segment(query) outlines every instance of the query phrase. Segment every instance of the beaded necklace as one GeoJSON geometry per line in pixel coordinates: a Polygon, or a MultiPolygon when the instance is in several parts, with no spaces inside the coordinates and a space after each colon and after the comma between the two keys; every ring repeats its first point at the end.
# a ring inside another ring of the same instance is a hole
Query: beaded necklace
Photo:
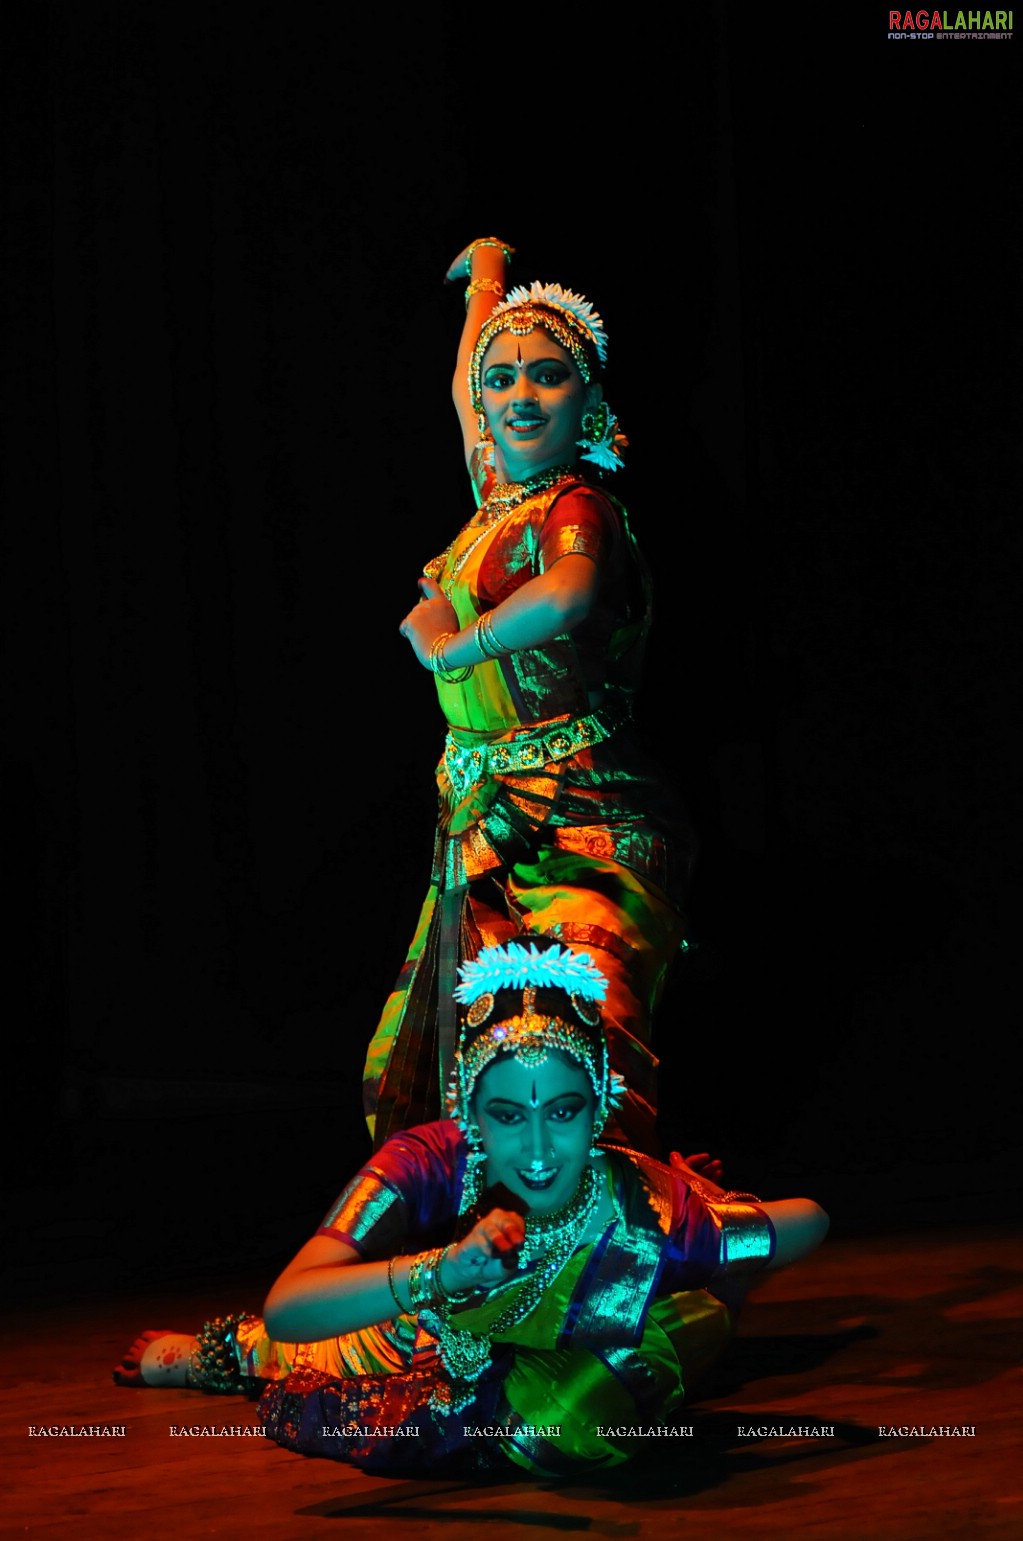
{"type": "MultiPolygon", "coordinates": [[[[543,471],[523,482],[495,484],[466,528],[477,527],[478,532],[475,537],[456,559],[445,579],[449,584],[456,578],[476,548],[498,523],[527,500],[563,482],[579,480],[578,472],[572,466],[559,466],[543,471]]],[[[461,531],[429,566],[437,571],[443,570],[449,556],[463,532],[461,531]]]]}
{"type": "Polygon", "coordinates": [[[472,1386],[490,1362],[491,1339],[509,1331],[533,1311],[544,1293],[576,1249],[598,1205],[602,1184],[591,1166],[586,1168],[574,1198],[552,1214],[527,1216],[523,1260],[539,1264],[519,1288],[514,1298],[483,1333],[455,1327],[443,1307],[422,1313],[423,1324],[438,1338],[441,1359],[455,1385],[437,1387],[431,1400],[432,1406],[461,1411],[473,1398],[472,1386]]]}
{"type": "Polygon", "coordinates": [[[546,490],[561,480],[577,479],[578,474],[573,466],[564,465],[547,469],[521,482],[495,483],[477,513],[491,521],[527,499],[546,490]]]}

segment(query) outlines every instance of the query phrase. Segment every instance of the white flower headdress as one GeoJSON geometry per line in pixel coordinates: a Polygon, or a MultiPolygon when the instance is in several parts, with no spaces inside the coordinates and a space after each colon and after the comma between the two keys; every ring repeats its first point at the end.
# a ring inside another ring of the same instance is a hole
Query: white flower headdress
{"type": "Polygon", "coordinates": [[[506,946],[492,946],[483,950],[476,958],[461,965],[459,971],[461,981],[454,993],[455,1001],[470,1006],[484,994],[507,988],[520,990],[530,986],[559,988],[586,1001],[603,1002],[607,993],[607,980],[586,953],[573,953],[567,948],[539,949],[534,942],[527,945],[510,941],[506,946]]]}

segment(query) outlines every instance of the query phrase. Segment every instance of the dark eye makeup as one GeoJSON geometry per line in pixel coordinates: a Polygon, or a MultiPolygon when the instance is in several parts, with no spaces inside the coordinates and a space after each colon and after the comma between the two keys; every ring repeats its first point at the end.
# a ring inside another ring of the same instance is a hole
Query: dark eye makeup
{"type": "MultiPolygon", "coordinates": [[[[536,363],[528,367],[529,376],[537,383],[551,387],[562,385],[570,378],[570,371],[563,365],[556,361],[536,363]]],[[[484,372],[482,384],[487,388],[497,390],[509,389],[514,383],[515,371],[507,366],[494,365],[484,372]]]]}
{"type": "MultiPolygon", "coordinates": [[[[564,1098],[555,1099],[545,1110],[545,1117],[557,1123],[568,1123],[587,1107],[586,1099],[579,1094],[571,1093],[564,1098]]],[[[494,1105],[485,1106],[483,1110],[487,1117],[503,1127],[509,1127],[522,1120],[524,1113],[513,1104],[502,1102],[494,1105]]]]}

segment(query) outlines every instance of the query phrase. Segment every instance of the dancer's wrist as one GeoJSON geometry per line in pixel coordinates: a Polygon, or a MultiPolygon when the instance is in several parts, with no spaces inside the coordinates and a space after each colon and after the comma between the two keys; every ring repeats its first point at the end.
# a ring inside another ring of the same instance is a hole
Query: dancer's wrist
{"type": "Polygon", "coordinates": [[[462,636],[461,632],[444,631],[440,633],[431,644],[427,658],[426,665],[430,671],[449,683],[458,683],[468,679],[474,669],[472,660],[460,666],[457,660],[458,642],[462,636]],[[454,658],[450,655],[453,650],[457,654],[454,658]]]}
{"type": "Polygon", "coordinates": [[[439,1292],[446,1304],[467,1299],[477,1292],[478,1286],[458,1268],[457,1255],[452,1247],[444,1248],[436,1273],[436,1278],[439,1292]]]}
{"type": "Polygon", "coordinates": [[[485,276],[492,271],[502,276],[514,252],[514,248],[494,237],[484,237],[471,242],[466,253],[466,276],[485,276]]]}

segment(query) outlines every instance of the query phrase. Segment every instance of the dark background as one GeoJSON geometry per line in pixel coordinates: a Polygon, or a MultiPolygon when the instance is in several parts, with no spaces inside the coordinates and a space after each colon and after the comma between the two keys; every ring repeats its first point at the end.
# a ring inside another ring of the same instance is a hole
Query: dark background
{"type": "Polygon", "coordinates": [[[837,1230],[998,1217],[1018,1197],[1019,1117],[1009,1064],[1019,920],[1020,219],[1018,43],[890,44],[881,8],[778,22],[757,7],[694,2],[658,26],[581,8],[486,23],[457,7],[367,16],[337,5],[152,6],[24,7],[5,48],[3,778],[9,1155],[5,1165],[14,1283],[125,1282],[230,1260],[283,1263],[368,1149],[358,1096],[363,1052],[410,937],[428,874],[440,727],[431,685],[396,632],[421,568],[472,510],[448,391],[463,302],[441,276],[468,239],[493,232],[516,245],[515,279],[559,279],[594,298],[612,338],[607,391],[633,446],[620,490],[656,572],[658,607],[642,721],[679,778],[704,844],[692,905],[693,951],[673,982],[658,1023],[667,1140],[724,1155],[730,1180],[773,1197],[804,1191],[829,1207],[837,1230]]]}

